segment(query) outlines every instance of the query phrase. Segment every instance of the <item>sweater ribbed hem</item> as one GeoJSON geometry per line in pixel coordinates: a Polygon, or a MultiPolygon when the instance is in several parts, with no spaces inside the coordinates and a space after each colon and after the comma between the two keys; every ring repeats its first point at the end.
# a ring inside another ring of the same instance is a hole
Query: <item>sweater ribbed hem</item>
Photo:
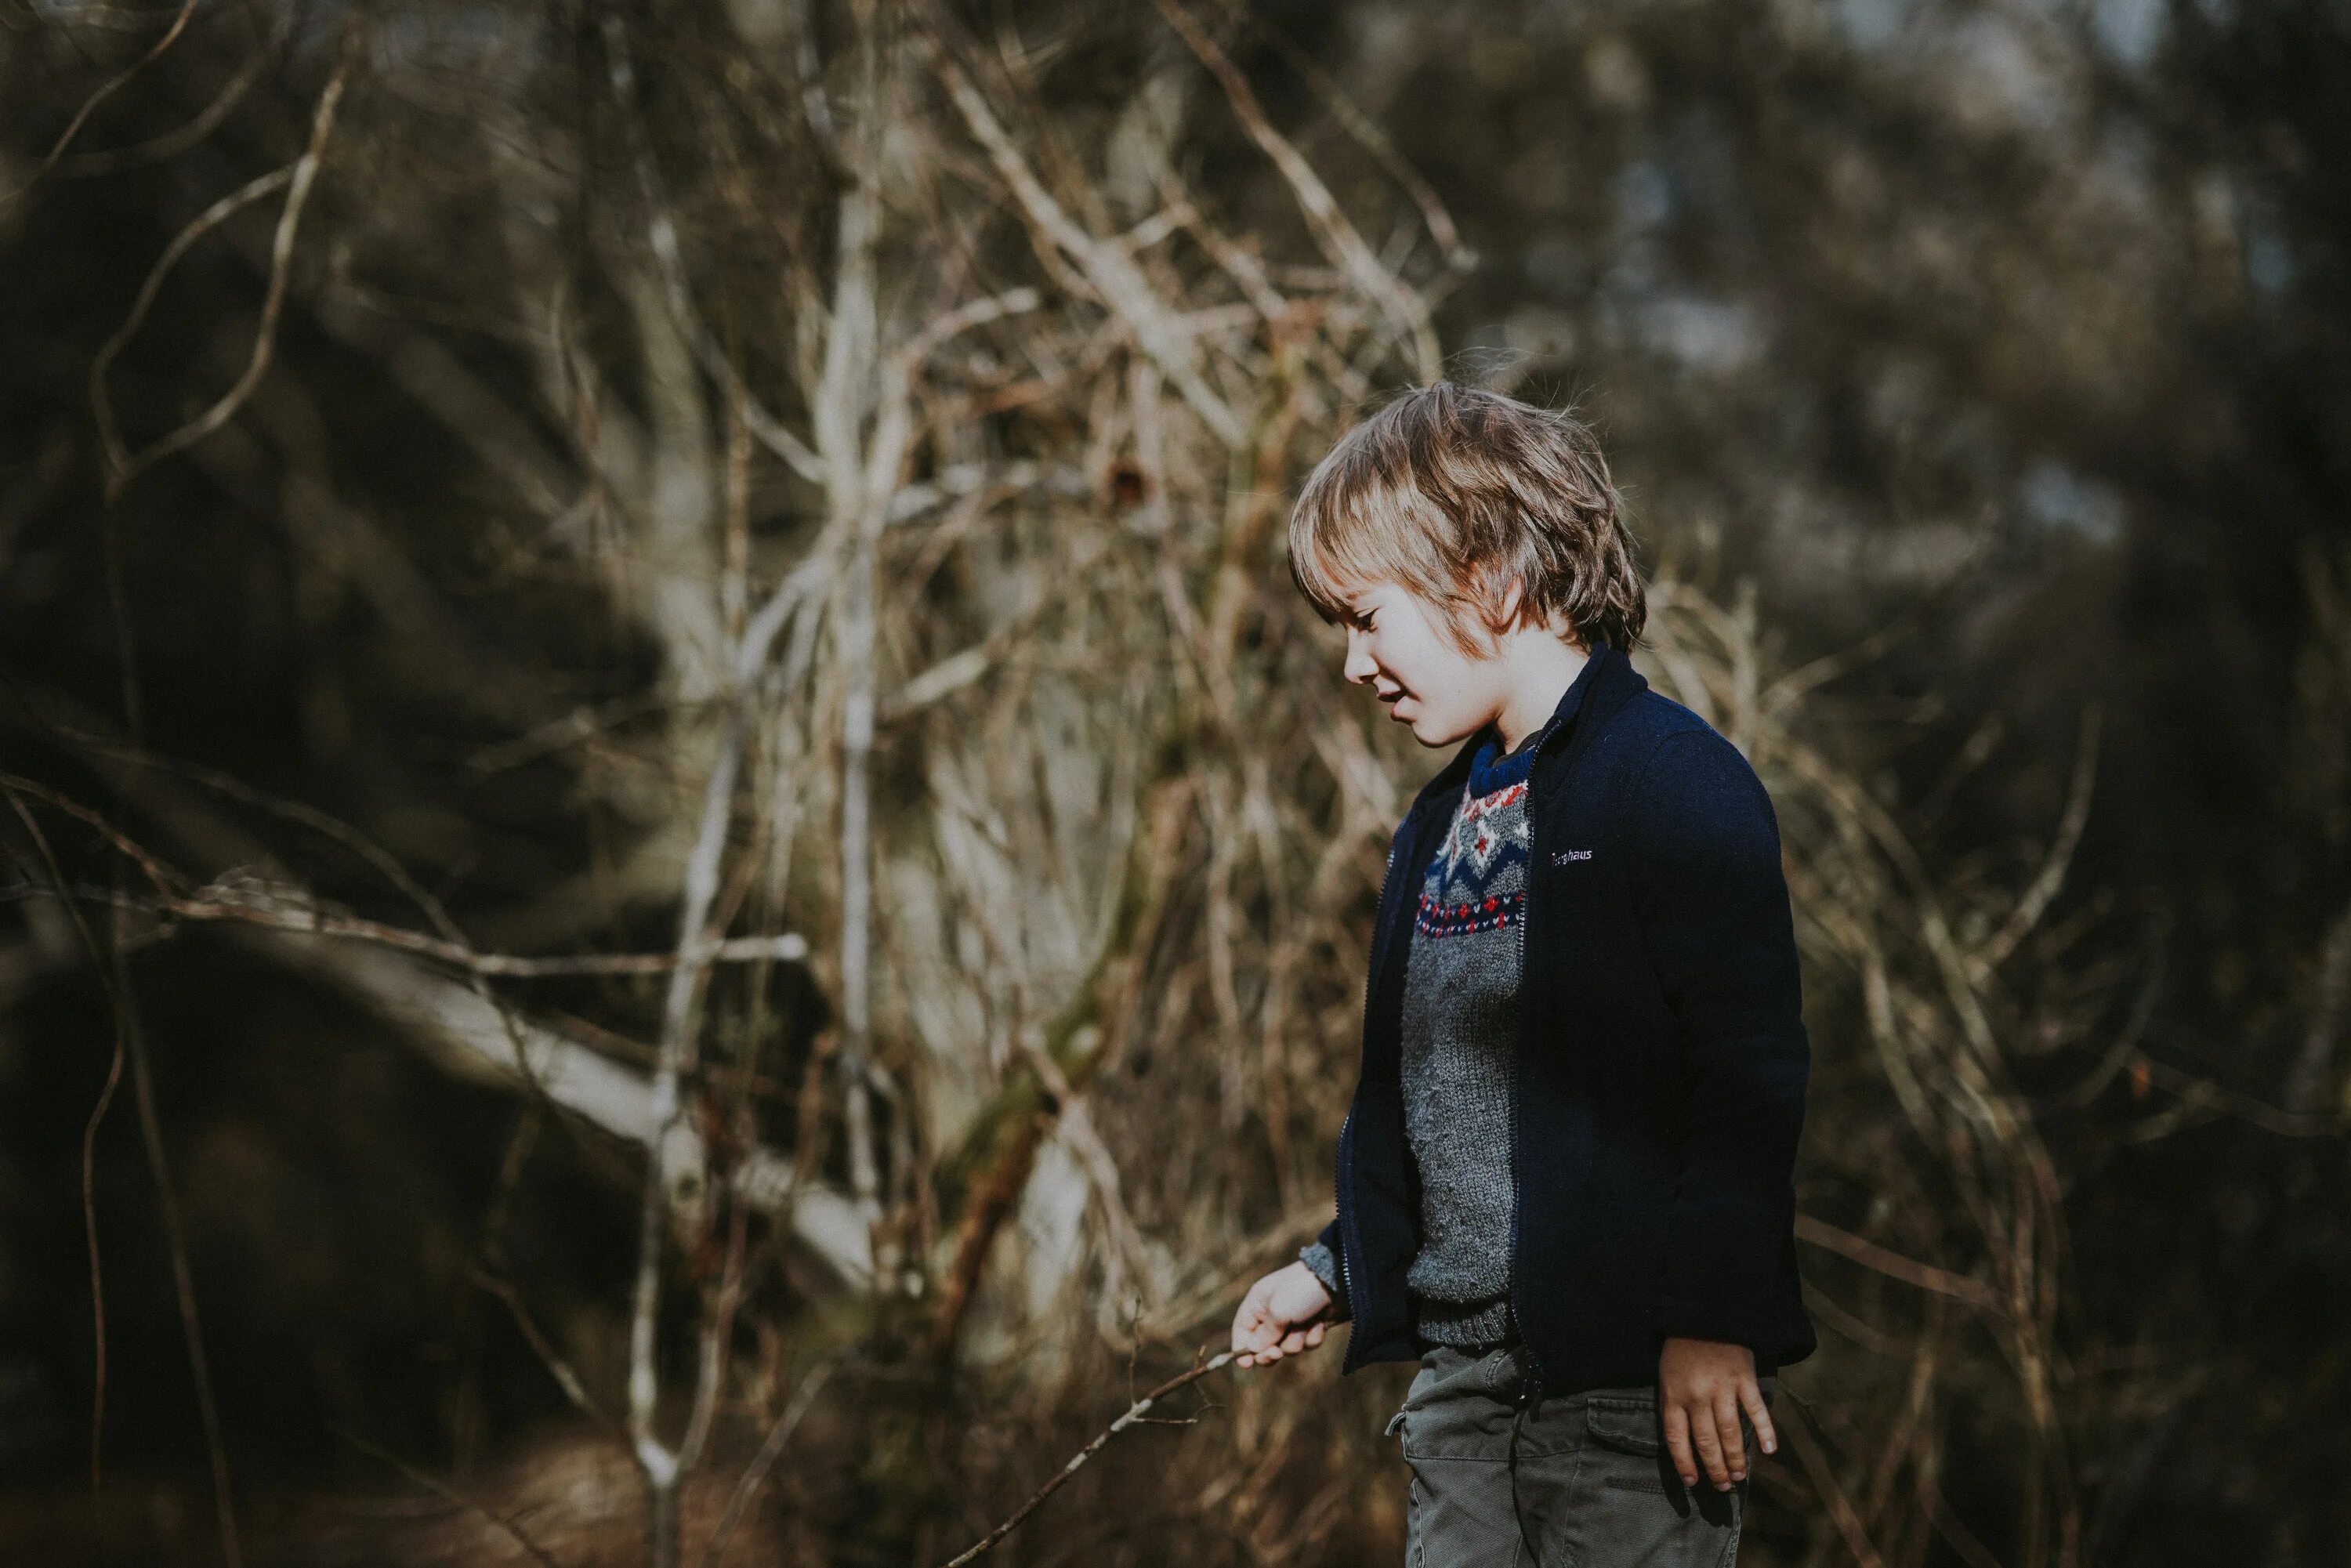
{"type": "Polygon", "coordinates": [[[1423,1296],[1416,1300],[1418,1333],[1424,1339],[1458,1350],[1485,1349],[1517,1341],[1507,1293],[1479,1301],[1455,1302],[1423,1296]]]}

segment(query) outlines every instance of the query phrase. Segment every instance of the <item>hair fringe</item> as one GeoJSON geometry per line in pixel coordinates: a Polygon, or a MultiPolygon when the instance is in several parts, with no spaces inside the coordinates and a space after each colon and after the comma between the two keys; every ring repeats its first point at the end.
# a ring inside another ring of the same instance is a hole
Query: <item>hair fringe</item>
{"type": "Polygon", "coordinates": [[[1393,580],[1448,612],[1447,632],[1467,652],[1474,647],[1467,623],[1473,619],[1495,633],[1511,629],[1499,619],[1513,578],[1524,584],[1514,624],[1566,622],[1585,647],[1603,640],[1627,653],[1637,647],[1647,620],[1646,591],[1606,462],[1592,429],[1571,411],[1541,409],[1499,392],[1443,381],[1403,393],[1343,437],[1308,476],[1289,521],[1291,579],[1326,621],[1347,620],[1346,590],[1367,580],[1393,580]]]}

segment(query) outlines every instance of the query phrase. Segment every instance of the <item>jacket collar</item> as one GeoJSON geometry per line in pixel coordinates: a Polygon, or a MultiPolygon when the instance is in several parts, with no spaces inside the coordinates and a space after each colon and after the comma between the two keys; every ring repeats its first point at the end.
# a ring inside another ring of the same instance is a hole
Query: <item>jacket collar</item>
{"type": "MultiPolygon", "coordinates": [[[[1543,753],[1565,747],[1565,757],[1571,759],[1583,749],[1582,741],[1605,726],[1609,718],[1648,685],[1625,653],[1604,638],[1596,639],[1586,663],[1562,695],[1535,744],[1536,766],[1542,764],[1543,753]]],[[[1479,749],[1489,737],[1492,727],[1484,727],[1466,740],[1441,771],[1426,785],[1415,801],[1415,808],[1458,789],[1467,780],[1479,749]]]]}

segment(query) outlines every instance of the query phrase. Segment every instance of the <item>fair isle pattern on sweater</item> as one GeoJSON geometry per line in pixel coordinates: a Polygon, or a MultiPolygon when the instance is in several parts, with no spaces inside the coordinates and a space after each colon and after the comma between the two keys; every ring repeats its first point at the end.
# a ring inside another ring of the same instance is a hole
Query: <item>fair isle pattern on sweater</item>
{"type": "Polygon", "coordinates": [[[1482,795],[1466,793],[1445,844],[1440,848],[1424,883],[1416,922],[1416,935],[1440,939],[1493,930],[1513,924],[1523,911],[1526,864],[1529,850],[1524,802],[1528,783],[1521,778],[1482,795]]]}

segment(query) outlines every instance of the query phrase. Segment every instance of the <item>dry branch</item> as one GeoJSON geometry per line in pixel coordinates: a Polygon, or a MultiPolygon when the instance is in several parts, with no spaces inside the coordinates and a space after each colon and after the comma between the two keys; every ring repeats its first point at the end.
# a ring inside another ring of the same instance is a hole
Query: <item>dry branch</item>
{"type": "MultiPolygon", "coordinates": [[[[649,1081],[554,1030],[525,1020],[512,1020],[521,1041],[519,1061],[507,1018],[465,985],[395,953],[287,934],[255,931],[246,941],[281,963],[326,981],[360,1001],[451,1071],[471,1079],[533,1092],[611,1136],[650,1150],[663,1124],[649,1081]]],[[[754,1205],[774,1210],[789,1199],[789,1212],[781,1215],[799,1239],[845,1280],[862,1281],[872,1269],[864,1219],[844,1197],[796,1175],[792,1161],[769,1151],[747,1152],[732,1172],[733,1189],[754,1205]]],[[[689,1127],[677,1135],[684,1156],[685,1140],[700,1141],[689,1127]]]]}
{"type": "Polygon", "coordinates": [[[1074,261],[1102,302],[1126,324],[1137,341],[1212,431],[1228,445],[1239,445],[1245,434],[1242,420],[1203,378],[1165,304],[1137,265],[1125,252],[1088,234],[1049,193],[1022,157],[989,103],[946,49],[937,54],[939,73],[973,137],[981,143],[1023,211],[1049,242],[1074,261]]]}

